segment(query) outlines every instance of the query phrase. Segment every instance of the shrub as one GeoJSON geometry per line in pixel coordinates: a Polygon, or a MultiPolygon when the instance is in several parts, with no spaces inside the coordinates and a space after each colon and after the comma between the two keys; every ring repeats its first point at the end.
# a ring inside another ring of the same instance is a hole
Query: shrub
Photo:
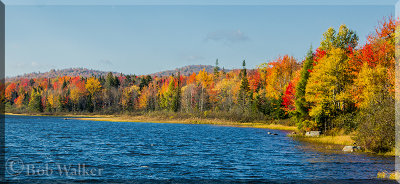
{"type": "Polygon", "coordinates": [[[370,150],[377,153],[382,152],[382,153],[387,152],[392,150],[395,145],[395,108],[393,100],[387,100],[386,102],[376,105],[372,105],[368,108],[361,111],[360,112],[358,120],[358,128],[356,137],[356,141],[361,145],[370,150]]]}

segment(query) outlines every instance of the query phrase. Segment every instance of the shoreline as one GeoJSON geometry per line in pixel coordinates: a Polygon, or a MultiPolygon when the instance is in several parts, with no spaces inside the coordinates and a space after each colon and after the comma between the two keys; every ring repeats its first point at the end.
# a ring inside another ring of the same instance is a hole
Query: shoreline
{"type": "MultiPolygon", "coordinates": [[[[272,123],[252,122],[244,123],[224,120],[220,119],[189,118],[182,119],[178,119],[171,117],[167,119],[166,118],[152,117],[142,115],[138,116],[122,115],[102,115],[90,114],[92,115],[84,114],[31,114],[23,113],[19,114],[11,113],[5,113],[5,115],[26,116],[39,116],[62,117],[68,117],[72,119],[88,121],[96,121],[119,122],[124,122],[157,123],[164,123],[187,124],[206,124],[218,126],[240,127],[243,128],[259,128],[264,129],[279,130],[289,132],[298,132],[297,127],[278,124],[271,122],[272,123]]],[[[350,135],[325,136],[315,137],[306,137],[298,134],[292,135],[289,133],[286,135],[298,141],[305,142],[314,144],[337,145],[343,146],[352,145],[354,142],[350,135]]],[[[376,155],[381,156],[395,156],[395,151],[384,153],[372,153],[365,150],[363,153],[376,155]]]]}

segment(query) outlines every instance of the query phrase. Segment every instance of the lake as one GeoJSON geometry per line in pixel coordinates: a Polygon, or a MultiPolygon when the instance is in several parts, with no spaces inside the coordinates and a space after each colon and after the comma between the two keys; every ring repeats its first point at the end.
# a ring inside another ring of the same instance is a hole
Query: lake
{"type": "Polygon", "coordinates": [[[332,147],[327,151],[320,145],[298,142],[287,136],[285,131],[250,128],[226,127],[222,126],[160,123],[142,123],[87,121],[50,117],[15,116],[7,115],[6,120],[6,178],[13,180],[26,179],[71,179],[88,180],[97,179],[146,180],[181,179],[200,180],[204,179],[227,180],[260,180],[264,179],[275,180],[297,180],[302,179],[306,180],[357,179],[374,179],[379,171],[393,171],[395,162],[394,157],[384,157],[358,153],[344,153],[337,147],[332,147]],[[268,131],[279,135],[268,135],[268,131]]]}

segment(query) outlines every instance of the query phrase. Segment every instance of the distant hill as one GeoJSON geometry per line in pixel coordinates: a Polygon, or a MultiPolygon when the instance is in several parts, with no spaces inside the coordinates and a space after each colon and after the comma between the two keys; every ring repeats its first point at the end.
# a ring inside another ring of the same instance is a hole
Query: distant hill
{"type": "MultiPolygon", "coordinates": [[[[39,72],[35,72],[17,76],[15,77],[6,77],[6,81],[13,81],[20,78],[51,78],[67,76],[79,76],[84,77],[99,76],[103,76],[110,72],[96,70],[83,68],[69,68],[67,69],[63,69],[57,70],[53,69],[48,72],[41,73],[39,72]]],[[[115,75],[120,74],[116,72],[115,72],[111,72],[115,75]]]]}
{"type": "MultiPolygon", "coordinates": [[[[214,70],[214,66],[208,65],[190,65],[178,68],[177,68],[173,70],[168,70],[157,72],[149,75],[154,76],[164,76],[177,75],[177,74],[179,71],[181,75],[188,76],[192,74],[193,73],[197,73],[201,70],[205,69],[208,73],[212,73],[214,70]]],[[[226,73],[227,72],[230,71],[225,69],[226,73]]]]}
{"type": "MultiPolygon", "coordinates": [[[[69,68],[67,69],[61,69],[57,70],[53,69],[48,72],[40,73],[42,72],[35,72],[21,75],[13,77],[6,77],[6,82],[11,82],[17,80],[21,78],[29,78],[27,79],[36,78],[51,78],[67,76],[78,76],[83,77],[100,76],[104,76],[108,74],[110,72],[83,68],[69,68]]],[[[212,73],[214,69],[214,66],[208,65],[190,65],[188,66],[181,67],[173,70],[167,70],[155,73],[148,75],[155,76],[165,76],[176,75],[180,71],[182,76],[183,75],[188,76],[192,74],[193,72],[196,73],[205,68],[206,72],[212,73]]],[[[119,75],[121,73],[115,72],[111,72],[115,75],[119,75]]],[[[225,69],[226,72],[231,71],[225,69]]]]}

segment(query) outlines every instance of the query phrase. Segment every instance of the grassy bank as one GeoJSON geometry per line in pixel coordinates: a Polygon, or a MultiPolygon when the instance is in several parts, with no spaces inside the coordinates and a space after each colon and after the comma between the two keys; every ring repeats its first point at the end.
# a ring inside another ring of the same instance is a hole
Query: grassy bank
{"type": "Polygon", "coordinates": [[[312,143],[327,144],[346,145],[353,145],[354,141],[355,142],[351,137],[350,135],[345,135],[327,136],[322,136],[324,135],[317,137],[307,137],[300,135],[289,135],[292,137],[297,140],[302,141],[310,142],[312,143]]]}
{"type": "Polygon", "coordinates": [[[261,122],[247,122],[245,123],[232,121],[221,119],[217,119],[195,118],[176,118],[172,116],[168,117],[159,116],[143,115],[108,115],[86,114],[65,114],[61,113],[53,114],[31,114],[23,113],[19,114],[11,113],[6,113],[6,115],[11,115],[34,116],[51,116],[68,117],[72,117],[79,120],[102,121],[117,122],[135,122],[158,123],[169,123],[192,124],[208,124],[222,126],[242,127],[257,128],[272,129],[290,131],[296,131],[298,127],[281,124],[279,124],[279,121],[261,122]]]}
{"type": "MultiPolygon", "coordinates": [[[[308,137],[301,135],[289,135],[289,136],[294,138],[295,140],[313,143],[318,144],[325,144],[336,145],[349,146],[354,145],[352,144],[356,142],[352,137],[354,136],[350,135],[344,135],[328,136],[324,136],[324,135],[317,137],[308,137]]],[[[382,156],[396,156],[395,149],[391,150],[393,151],[382,153],[375,153],[369,150],[364,150],[365,153],[382,156]]]]}
{"type": "Polygon", "coordinates": [[[400,180],[400,172],[398,171],[390,172],[384,171],[382,172],[378,172],[377,177],[378,179],[382,179],[397,180],[397,181],[400,180]]]}
{"type": "Polygon", "coordinates": [[[222,119],[209,119],[195,118],[177,119],[173,118],[165,119],[161,119],[157,117],[139,116],[107,116],[103,117],[95,117],[75,118],[81,120],[100,121],[121,122],[137,122],[160,123],[169,123],[192,124],[207,124],[223,126],[244,127],[257,128],[274,129],[278,130],[295,131],[298,129],[293,126],[289,126],[285,125],[270,123],[262,123],[258,122],[244,123],[224,120],[222,119]]]}
{"type": "Polygon", "coordinates": [[[6,112],[5,115],[9,115],[24,116],[44,116],[61,117],[102,117],[106,115],[100,115],[94,114],[88,115],[90,114],[84,114],[76,113],[78,114],[66,113],[20,113],[6,112]]]}

